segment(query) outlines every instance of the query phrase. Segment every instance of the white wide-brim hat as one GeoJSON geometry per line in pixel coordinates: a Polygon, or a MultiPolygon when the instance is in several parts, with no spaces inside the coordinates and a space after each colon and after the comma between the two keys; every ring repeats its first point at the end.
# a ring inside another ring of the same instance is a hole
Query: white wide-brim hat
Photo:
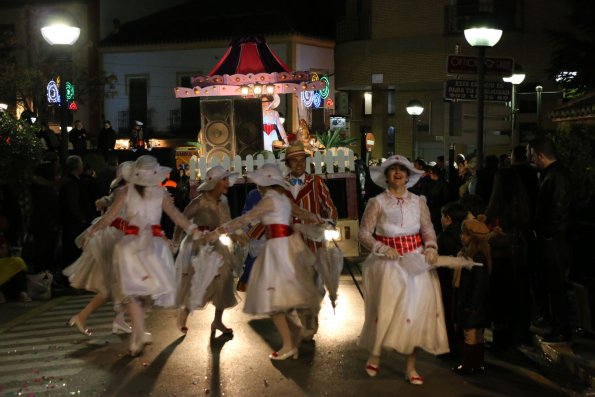
{"type": "Polygon", "coordinates": [[[218,165],[210,168],[209,169],[206,174],[205,180],[198,186],[197,191],[209,191],[213,189],[219,181],[227,177],[229,181],[229,186],[232,186],[238,178],[239,174],[238,172],[230,172],[223,167],[218,165]]]}
{"type": "Polygon", "coordinates": [[[160,165],[155,157],[148,155],[143,155],[133,162],[124,162],[122,168],[122,176],[127,182],[141,186],[152,186],[159,185],[162,181],[168,177],[171,171],[171,167],[164,167],[160,165]]]}
{"type": "Polygon", "coordinates": [[[424,170],[417,170],[413,165],[406,157],[399,155],[393,155],[385,160],[380,166],[370,167],[370,176],[373,182],[379,186],[384,188],[388,188],[387,184],[385,172],[387,168],[395,164],[399,164],[407,168],[409,172],[408,181],[406,185],[407,188],[414,186],[423,174],[424,170]]]}
{"type": "Polygon", "coordinates": [[[253,172],[248,173],[248,178],[252,180],[256,185],[261,186],[270,186],[277,185],[281,186],[286,189],[290,189],[291,186],[283,176],[279,168],[274,164],[267,163],[265,164],[257,170],[253,172]]]}
{"type": "Polygon", "coordinates": [[[121,181],[123,180],[122,171],[125,166],[129,166],[133,165],[134,162],[130,161],[125,161],[127,162],[120,163],[117,168],[116,171],[116,178],[111,181],[109,188],[112,190],[118,187],[121,181]]]}

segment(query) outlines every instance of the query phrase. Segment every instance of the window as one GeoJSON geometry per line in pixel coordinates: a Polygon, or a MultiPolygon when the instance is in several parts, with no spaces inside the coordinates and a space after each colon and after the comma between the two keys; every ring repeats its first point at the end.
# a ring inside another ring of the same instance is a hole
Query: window
{"type": "MultiPolygon", "coordinates": [[[[196,138],[201,127],[200,102],[200,97],[192,97],[190,98],[180,98],[180,114],[179,129],[175,132],[179,132],[183,136],[196,138]]],[[[192,88],[190,75],[179,75],[179,82],[181,87],[185,87],[192,88]]]]}
{"type": "Polygon", "coordinates": [[[365,92],[364,95],[364,115],[371,115],[372,113],[372,93],[370,92],[365,92]]]}
{"type": "Polygon", "coordinates": [[[148,126],[148,107],[147,103],[148,91],[148,75],[136,75],[134,76],[126,76],[126,82],[127,92],[129,99],[129,109],[128,114],[130,124],[136,120],[143,122],[148,126]]]}

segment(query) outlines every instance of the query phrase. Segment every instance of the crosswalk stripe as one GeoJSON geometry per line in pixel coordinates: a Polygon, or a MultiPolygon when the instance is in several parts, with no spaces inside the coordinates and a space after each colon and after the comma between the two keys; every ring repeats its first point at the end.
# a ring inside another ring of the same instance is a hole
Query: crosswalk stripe
{"type": "Polygon", "coordinates": [[[82,336],[77,330],[66,325],[67,320],[80,311],[89,301],[92,295],[73,297],[64,301],[58,306],[51,307],[46,311],[37,313],[33,316],[23,318],[22,322],[15,322],[6,328],[0,339],[0,395],[39,395],[59,389],[68,390],[65,378],[78,374],[85,366],[86,360],[71,356],[93,344],[120,343],[119,338],[111,336],[111,325],[114,315],[113,306],[108,304],[101,307],[89,317],[87,324],[95,333],[92,337],[82,336]]]}

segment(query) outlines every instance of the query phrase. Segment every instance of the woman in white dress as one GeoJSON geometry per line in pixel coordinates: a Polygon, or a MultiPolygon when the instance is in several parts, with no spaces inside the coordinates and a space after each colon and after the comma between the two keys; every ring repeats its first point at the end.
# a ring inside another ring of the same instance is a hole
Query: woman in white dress
{"type": "Polygon", "coordinates": [[[321,299],[321,294],[314,281],[314,271],[315,257],[304,242],[300,234],[292,231],[292,216],[296,216],[306,221],[320,223],[319,217],[298,207],[287,198],[285,191],[289,186],[277,167],[264,167],[247,175],[263,191],[263,197],[252,209],[243,215],[222,225],[204,237],[208,241],[215,241],[221,234],[230,233],[251,223],[261,222],[266,228],[267,240],[262,252],[258,255],[252,269],[246,292],[244,312],[255,315],[270,315],[283,340],[282,348],[268,356],[273,360],[284,360],[290,357],[298,359],[298,344],[301,339],[301,328],[290,319],[293,310],[299,308],[309,308],[318,310],[321,299]]]}
{"type": "Polygon", "coordinates": [[[389,158],[379,167],[370,167],[371,179],[386,190],[368,202],[360,224],[359,240],[371,253],[363,264],[363,275],[365,310],[365,320],[358,345],[369,350],[370,354],[365,369],[370,376],[377,375],[380,365],[380,356],[382,348],[393,349],[406,355],[405,379],[412,384],[423,385],[423,378],[416,372],[415,361],[416,349],[422,349],[434,355],[449,352],[439,281],[435,269],[413,276],[400,265],[400,257],[409,252],[422,252],[428,265],[437,261],[436,238],[429,211],[424,198],[408,192],[407,188],[413,186],[422,174],[405,157],[396,155],[389,158]]]}
{"type": "Polygon", "coordinates": [[[261,99],[262,100],[263,120],[263,138],[264,150],[273,151],[273,145],[274,141],[281,140],[283,141],[285,146],[289,145],[288,137],[285,131],[278,112],[274,109],[280,104],[280,98],[278,94],[273,95],[263,95],[261,99]]]}
{"type": "MultiPolygon", "coordinates": [[[[93,332],[86,327],[86,320],[93,312],[111,299],[111,288],[114,281],[113,262],[113,249],[115,245],[123,235],[123,229],[127,222],[120,216],[111,222],[110,227],[105,228],[98,232],[86,243],[86,248],[78,259],[71,265],[64,269],[63,274],[67,276],[72,287],[97,293],[88,304],[68,321],[68,326],[75,327],[85,335],[90,336],[93,332]]],[[[111,194],[96,201],[97,210],[103,210],[111,205],[117,195],[122,194],[120,187],[126,184],[121,175],[124,162],[118,166],[115,179],[110,184],[111,194]]],[[[116,315],[112,323],[112,333],[131,333],[130,325],[125,322],[124,313],[120,304],[114,304],[116,315]]],[[[84,238],[91,227],[78,237],[84,238]]]]}
{"type": "Polygon", "coordinates": [[[115,300],[126,304],[132,320],[132,335],[129,353],[134,356],[141,353],[145,344],[150,343],[150,334],[145,334],[143,298],[150,298],[157,306],[170,307],[175,304],[175,280],[172,253],[161,229],[160,223],[162,212],[166,213],[175,223],[185,229],[188,234],[199,235],[196,225],[192,223],[174,206],[173,201],[167,194],[165,189],[159,185],[170,173],[170,168],[160,166],[154,157],[146,155],[140,157],[133,163],[126,164],[122,170],[122,175],[128,184],[122,188],[123,194],[118,195],[106,214],[91,229],[88,235],[89,240],[97,232],[105,228],[123,211],[125,218],[128,222],[124,229],[124,236],[116,244],[114,250],[114,270],[119,274],[119,286],[112,291],[115,300]]]}
{"type": "MultiPolygon", "coordinates": [[[[179,308],[177,326],[182,333],[186,334],[188,330],[186,323],[187,318],[192,309],[203,308],[210,302],[215,306],[215,315],[211,327],[211,337],[218,330],[224,334],[230,334],[234,331],[224,325],[222,319],[224,309],[237,305],[233,275],[234,267],[233,263],[234,259],[228,248],[218,240],[213,243],[213,251],[219,253],[223,259],[223,265],[217,270],[217,275],[208,285],[204,291],[197,291],[198,286],[191,284],[195,271],[192,265],[192,258],[201,248],[201,244],[192,240],[191,236],[186,236],[182,241],[180,250],[175,263],[177,284],[178,286],[176,303],[179,308]],[[196,301],[193,296],[203,297],[200,301],[196,301]]],[[[184,211],[184,215],[195,223],[201,232],[213,231],[217,227],[231,219],[230,210],[226,196],[229,188],[235,181],[239,174],[235,172],[230,172],[221,166],[214,166],[207,171],[205,181],[196,189],[200,194],[188,204],[184,211]]],[[[177,225],[174,231],[172,246],[176,251],[182,235],[183,229],[177,225]]]]}

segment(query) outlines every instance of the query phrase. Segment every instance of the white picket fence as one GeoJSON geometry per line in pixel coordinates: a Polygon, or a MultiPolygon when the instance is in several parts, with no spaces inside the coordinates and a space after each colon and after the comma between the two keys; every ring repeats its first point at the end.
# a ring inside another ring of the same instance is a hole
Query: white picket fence
{"type": "MultiPolygon", "coordinates": [[[[220,159],[214,156],[208,162],[206,156],[200,157],[193,155],[189,162],[190,177],[196,179],[201,179],[206,173],[209,168],[216,165],[220,165],[229,170],[237,171],[244,176],[248,173],[257,169],[266,163],[276,164],[285,175],[289,171],[285,165],[285,153],[283,152],[278,159],[271,156],[265,158],[261,153],[254,158],[252,155],[247,155],[244,160],[238,155],[232,158],[224,156],[220,159]]],[[[313,163],[315,174],[326,174],[350,172],[355,170],[354,155],[353,150],[346,148],[340,148],[338,149],[328,150],[324,153],[319,152],[315,152],[313,156],[306,158],[306,170],[310,170],[313,163]]]]}

